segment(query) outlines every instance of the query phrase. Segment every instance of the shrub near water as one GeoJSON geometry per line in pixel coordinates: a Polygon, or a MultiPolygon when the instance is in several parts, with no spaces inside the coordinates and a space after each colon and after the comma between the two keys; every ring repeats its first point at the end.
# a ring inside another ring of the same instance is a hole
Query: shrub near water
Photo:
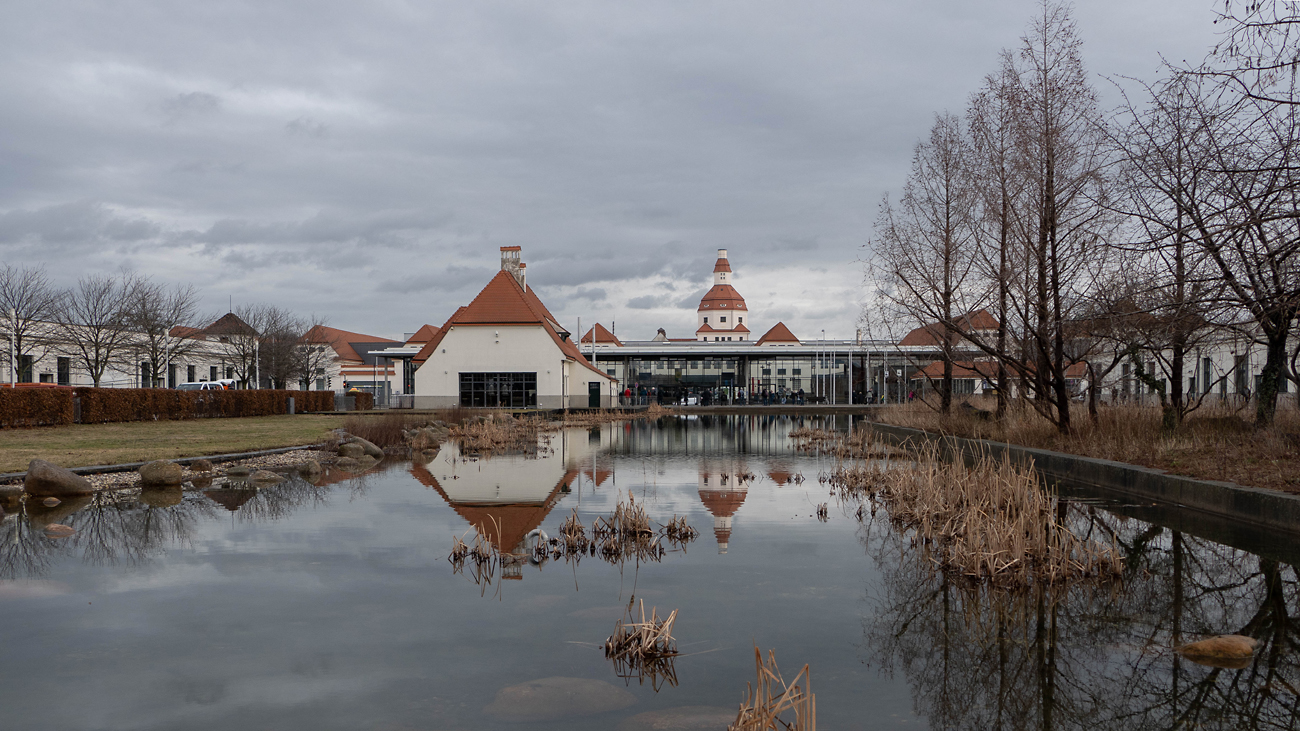
{"type": "Polygon", "coordinates": [[[7,427],[55,426],[73,423],[73,406],[71,389],[34,388],[32,389],[0,389],[0,426],[7,427]]]}

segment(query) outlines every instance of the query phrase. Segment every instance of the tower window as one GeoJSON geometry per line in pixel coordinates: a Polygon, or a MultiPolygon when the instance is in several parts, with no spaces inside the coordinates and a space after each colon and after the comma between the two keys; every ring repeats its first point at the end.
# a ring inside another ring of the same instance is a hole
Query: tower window
{"type": "Polygon", "coordinates": [[[738,322],[739,324],[743,324],[743,315],[742,317],[738,317],[738,322]]]}
{"type": "Polygon", "coordinates": [[[724,315],[723,317],[720,317],[720,323],[726,323],[727,319],[724,315]]]}
{"type": "Polygon", "coordinates": [[[706,315],[703,319],[703,323],[706,324],[708,324],[709,319],[706,315]]]}

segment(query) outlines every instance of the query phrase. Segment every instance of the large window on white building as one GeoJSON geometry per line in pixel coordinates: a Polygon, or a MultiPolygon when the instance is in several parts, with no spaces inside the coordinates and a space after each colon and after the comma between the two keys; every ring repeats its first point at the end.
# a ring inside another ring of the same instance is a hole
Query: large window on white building
{"type": "Polygon", "coordinates": [[[470,407],[523,408],[532,408],[537,406],[537,372],[503,373],[468,373],[460,372],[460,405],[470,407]]]}

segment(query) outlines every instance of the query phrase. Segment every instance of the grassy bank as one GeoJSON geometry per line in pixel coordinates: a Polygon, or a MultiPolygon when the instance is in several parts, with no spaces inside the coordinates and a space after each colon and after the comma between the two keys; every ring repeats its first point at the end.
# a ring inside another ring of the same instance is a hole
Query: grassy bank
{"type": "Polygon", "coordinates": [[[134,462],[247,451],[319,443],[327,438],[331,429],[341,426],[342,420],[337,417],[312,415],[297,415],[82,425],[42,428],[0,430],[0,472],[17,472],[25,470],[30,459],[39,458],[67,467],[134,462]]]}
{"type": "MultiPolygon", "coordinates": [[[[980,438],[1163,469],[1181,475],[1300,493],[1300,414],[1289,408],[1279,409],[1274,426],[1257,430],[1248,419],[1252,413],[1218,409],[1204,409],[1193,412],[1177,430],[1163,430],[1159,408],[1130,406],[1102,407],[1095,425],[1082,406],[1074,416],[1075,432],[1064,436],[1031,409],[1012,409],[1003,421],[987,421],[955,407],[952,415],[944,416],[922,404],[916,403],[881,409],[876,418],[887,423],[971,438],[980,438]]],[[[972,404],[992,411],[994,402],[973,399],[972,404]]]]}

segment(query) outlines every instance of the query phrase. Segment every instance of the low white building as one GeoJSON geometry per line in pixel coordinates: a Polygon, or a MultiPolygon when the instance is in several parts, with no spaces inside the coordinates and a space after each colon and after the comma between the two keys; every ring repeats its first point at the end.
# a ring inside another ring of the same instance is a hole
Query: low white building
{"type": "Polygon", "coordinates": [[[501,248],[501,269],[469,305],[459,308],[414,357],[414,408],[447,408],[451,406],[548,409],[586,407],[609,407],[615,400],[616,379],[594,368],[578,349],[569,332],[561,326],[526,283],[526,266],[520,259],[519,246],[501,248]]]}

